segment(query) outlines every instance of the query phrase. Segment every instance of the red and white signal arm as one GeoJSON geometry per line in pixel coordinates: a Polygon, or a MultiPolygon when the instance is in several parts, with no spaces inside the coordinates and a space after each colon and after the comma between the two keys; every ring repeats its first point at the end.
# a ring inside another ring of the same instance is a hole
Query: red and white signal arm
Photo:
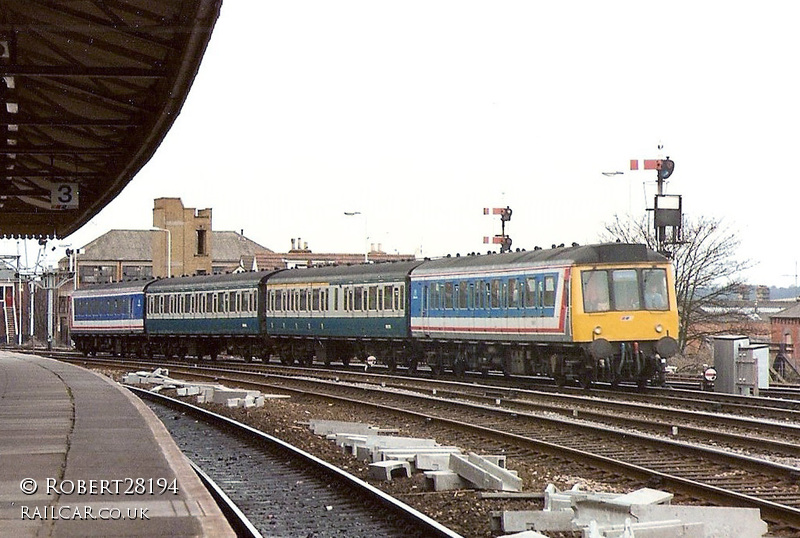
{"type": "Polygon", "coordinates": [[[53,183],[51,186],[51,209],[75,209],[79,207],[79,183],[53,183]]]}
{"type": "Polygon", "coordinates": [[[705,370],[703,375],[705,380],[711,382],[715,381],[717,377],[717,371],[712,367],[710,367],[705,370]]]}

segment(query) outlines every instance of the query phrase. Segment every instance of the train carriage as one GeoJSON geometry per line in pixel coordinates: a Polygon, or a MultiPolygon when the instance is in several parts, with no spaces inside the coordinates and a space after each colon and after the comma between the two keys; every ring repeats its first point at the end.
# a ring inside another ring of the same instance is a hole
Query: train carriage
{"type": "Polygon", "coordinates": [[[264,326],[264,301],[263,288],[264,282],[273,272],[246,272],[225,274],[170,278],[154,281],[147,287],[146,328],[152,352],[169,356],[184,357],[188,355],[199,357],[207,355],[213,359],[223,352],[239,355],[249,359],[255,356],[268,357],[270,349],[264,326]]]}
{"type": "Polygon", "coordinates": [[[448,368],[460,374],[466,369],[488,370],[498,368],[508,373],[552,375],[560,384],[573,377],[586,386],[597,379],[616,383],[624,379],[656,383],[663,382],[664,360],[677,351],[678,322],[671,265],[667,259],[641,245],[614,243],[492,255],[445,258],[428,262],[411,272],[411,336],[423,346],[427,362],[436,370],[448,368]],[[590,302],[589,293],[603,294],[605,301],[590,302]]]}
{"type": "Polygon", "coordinates": [[[150,280],[144,280],[102,285],[87,289],[75,290],[71,296],[70,335],[77,349],[86,354],[95,354],[99,352],[110,352],[117,355],[132,354],[140,354],[146,340],[144,326],[145,289],[150,280]]]}
{"type": "Polygon", "coordinates": [[[347,363],[354,357],[365,359],[372,356],[379,356],[392,366],[402,356],[404,361],[407,355],[403,353],[409,337],[407,303],[407,286],[409,272],[423,262],[415,261],[347,266],[334,266],[287,270],[273,276],[266,282],[267,310],[266,330],[279,348],[282,361],[309,364],[316,357],[328,362],[335,360],[347,363]]]}

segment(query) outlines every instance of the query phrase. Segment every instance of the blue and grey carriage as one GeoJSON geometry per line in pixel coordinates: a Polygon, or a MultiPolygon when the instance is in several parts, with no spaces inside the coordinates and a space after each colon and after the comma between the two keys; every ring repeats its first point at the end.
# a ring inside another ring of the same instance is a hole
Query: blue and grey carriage
{"type": "Polygon", "coordinates": [[[240,355],[248,359],[254,356],[268,358],[270,350],[268,339],[264,329],[264,282],[274,272],[247,272],[228,274],[170,278],[154,281],[147,288],[146,314],[145,325],[150,353],[183,358],[187,356],[216,358],[221,353],[240,355]]]}
{"type": "Polygon", "coordinates": [[[297,362],[310,365],[315,357],[325,362],[340,361],[347,364],[354,358],[370,362],[376,357],[393,366],[409,357],[410,334],[407,293],[410,272],[422,262],[412,261],[286,270],[273,275],[266,281],[266,330],[284,363],[297,362]]]}

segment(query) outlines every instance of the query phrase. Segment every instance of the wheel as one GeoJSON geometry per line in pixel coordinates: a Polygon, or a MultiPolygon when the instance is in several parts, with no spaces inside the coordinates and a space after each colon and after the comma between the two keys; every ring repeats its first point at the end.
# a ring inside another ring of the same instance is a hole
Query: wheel
{"type": "Polygon", "coordinates": [[[588,368],[583,368],[580,373],[578,379],[579,383],[582,388],[587,389],[591,388],[592,384],[592,370],[588,368]]]}
{"type": "Polygon", "coordinates": [[[460,357],[455,360],[453,367],[454,374],[458,377],[464,377],[466,372],[466,364],[463,358],[460,357]]]}

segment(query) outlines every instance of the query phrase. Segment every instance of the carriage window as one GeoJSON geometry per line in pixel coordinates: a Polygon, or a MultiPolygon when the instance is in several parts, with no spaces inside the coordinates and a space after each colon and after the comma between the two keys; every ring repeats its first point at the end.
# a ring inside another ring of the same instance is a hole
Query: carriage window
{"type": "Polygon", "coordinates": [[[359,287],[354,288],[353,306],[353,310],[359,311],[362,310],[363,302],[363,288],[359,287]]]}
{"type": "Polygon", "coordinates": [[[311,309],[314,311],[319,311],[321,310],[320,303],[320,289],[313,289],[312,292],[312,304],[311,309]]]}
{"type": "Polygon", "coordinates": [[[652,310],[668,310],[666,270],[662,269],[650,269],[642,271],[642,275],[644,292],[644,299],[645,309],[652,310]]]}
{"type": "Polygon", "coordinates": [[[430,286],[430,308],[435,310],[440,308],[439,297],[439,283],[432,283],[430,286]]]}
{"type": "Polygon", "coordinates": [[[638,274],[634,268],[629,270],[616,270],[612,271],[612,285],[614,304],[615,310],[636,310],[640,309],[640,300],[638,274]]]}
{"type": "Polygon", "coordinates": [[[608,279],[608,275],[607,271],[583,271],[581,274],[584,305],[584,312],[593,312],[608,311],[610,308],[608,279]]]}
{"type": "Polygon", "coordinates": [[[392,310],[392,286],[383,286],[381,296],[382,294],[381,303],[381,310],[392,310]]]}
{"type": "Polygon", "coordinates": [[[444,308],[449,309],[453,308],[453,304],[454,287],[452,282],[448,282],[444,284],[444,308]]]}
{"type": "Polygon", "coordinates": [[[497,279],[493,279],[490,284],[491,304],[490,302],[492,308],[499,308],[501,300],[501,282],[497,279]]]}
{"type": "Polygon", "coordinates": [[[533,277],[526,278],[525,303],[525,307],[530,308],[537,306],[536,299],[536,281],[533,277]]]}
{"type": "Polygon", "coordinates": [[[507,284],[508,302],[508,308],[518,308],[520,305],[520,300],[519,296],[520,290],[516,279],[509,279],[507,284]]]}
{"type": "Polygon", "coordinates": [[[401,288],[395,287],[393,290],[393,304],[394,310],[398,311],[401,310],[401,306],[400,297],[401,288]]]}
{"type": "Polygon", "coordinates": [[[458,307],[463,309],[468,308],[468,298],[470,294],[469,292],[470,290],[469,283],[465,281],[461,281],[458,286],[458,307]]]}
{"type": "Polygon", "coordinates": [[[378,295],[377,290],[377,286],[369,286],[367,290],[367,298],[368,300],[367,305],[367,309],[372,311],[377,310],[377,297],[378,295]]]}
{"type": "Polygon", "coordinates": [[[544,282],[543,307],[554,307],[555,305],[556,288],[555,284],[556,280],[554,276],[545,276],[544,282]]]}

